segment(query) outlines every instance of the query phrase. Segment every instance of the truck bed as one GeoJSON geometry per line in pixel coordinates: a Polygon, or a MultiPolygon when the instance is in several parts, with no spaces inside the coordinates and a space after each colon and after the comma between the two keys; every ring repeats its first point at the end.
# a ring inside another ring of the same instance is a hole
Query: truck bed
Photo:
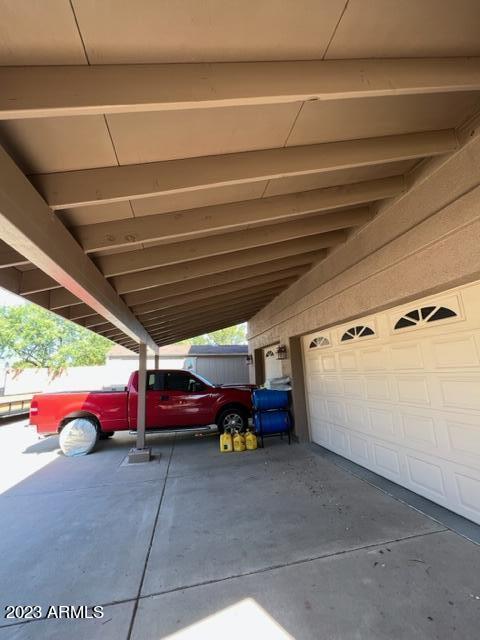
{"type": "Polygon", "coordinates": [[[30,422],[37,427],[37,432],[45,435],[56,433],[62,423],[69,418],[80,417],[84,412],[96,417],[101,425],[103,431],[123,430],[128,428],[128,393],[124,391],[105,391],[88,391],[49,393],[33,396],[30,415],[30,422]]]}

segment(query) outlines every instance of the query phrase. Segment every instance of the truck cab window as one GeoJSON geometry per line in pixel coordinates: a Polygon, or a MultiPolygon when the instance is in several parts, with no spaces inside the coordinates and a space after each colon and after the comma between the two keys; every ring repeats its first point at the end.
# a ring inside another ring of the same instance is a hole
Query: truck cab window
{"type": "Polygon", "coordinates": [[[188,392],[192,393],[202,391],[204,388],[204,384],[186,372],[180,371],[166,372],[165,390],[188,392]]]}
{"type": "Polygon", "coordinates": [[[155,371],[156,372],[149,371],[151,372],[147,372],[147,380],[146,391],[160,391],[164,390],[164,376],[163,372],[155,371]]]}

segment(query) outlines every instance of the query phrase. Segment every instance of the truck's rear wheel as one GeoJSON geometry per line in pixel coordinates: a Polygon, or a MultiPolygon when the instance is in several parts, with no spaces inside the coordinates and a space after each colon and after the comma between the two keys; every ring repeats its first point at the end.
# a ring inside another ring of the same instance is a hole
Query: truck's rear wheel
{"type": "Polygon", "coordinates": [[[60,431],[59,442],[62,452],[68,457],[86,455],[92,451],[97,443],[99,435],[98,428],[94,421],[87,418],[74,418],[66,423],[60,431]]]}

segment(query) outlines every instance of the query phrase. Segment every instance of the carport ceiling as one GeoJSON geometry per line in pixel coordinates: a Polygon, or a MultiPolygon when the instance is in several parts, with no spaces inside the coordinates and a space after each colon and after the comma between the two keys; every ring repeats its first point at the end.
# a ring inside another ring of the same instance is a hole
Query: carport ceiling
{"type": "Polygon", "coordinates": [[[0,0],[0,238],[0,285],[136,351],[139,340],[152,348],[248,319],[374,216],[377,203],[407,190],[406,176],[419,162],[457,149],[456,130],[480,109],[480,4],[474,0],[370,0],[296,0],[243,3],[220,0],[175,2],[96,0],[0,0]]]}

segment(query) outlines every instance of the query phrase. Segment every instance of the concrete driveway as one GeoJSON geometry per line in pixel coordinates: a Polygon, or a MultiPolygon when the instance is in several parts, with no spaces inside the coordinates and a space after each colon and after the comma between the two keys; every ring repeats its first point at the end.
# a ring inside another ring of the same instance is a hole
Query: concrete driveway
{"type": "Polygon", "coordinates": [[[270,439],[265,449],[241,454],[220,454],[215,437],[149,437],[158,459],[146,465],[122,466],[132,437],[118,434],[88,457],[67,460],[58,451],[56,438],[40,441],[21,421],[0,427],[0,597],[1,603],[0,640],[127,639],[144,640],[205,638],[390,639],[456,638],[477,640],[480,621],[480,547],[448,528],[357,477],[309,447],[270,439]],[[50,605],[104,605],[104,618],[94,620],[37,620],[30,622],[3,619],[5,605],[40,605],[44,613],[50,605]]]}

